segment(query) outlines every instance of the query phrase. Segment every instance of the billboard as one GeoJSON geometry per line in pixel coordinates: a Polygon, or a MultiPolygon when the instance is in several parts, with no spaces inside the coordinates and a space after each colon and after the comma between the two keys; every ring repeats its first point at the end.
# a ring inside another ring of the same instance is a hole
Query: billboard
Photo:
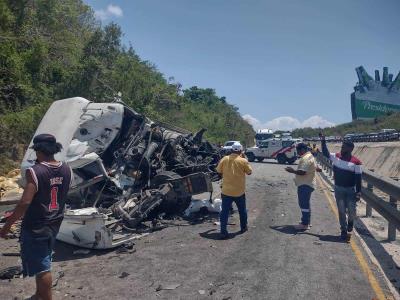
{"type": "Polygon", "coordinates": [[[372,119],[378,116],[391,114],[395,112],[400,112],[400,71],[393,81],[393,75],[388,73],[388,67],[383,67],[382,81],[378,70],[375,71],[375,78],[373,79],[365,70],[361,65],[356,70],[359,81],[354,88],[354,91],[351,95],[351,102],[352,116],[353,120],[360,119],[372,119]]]}

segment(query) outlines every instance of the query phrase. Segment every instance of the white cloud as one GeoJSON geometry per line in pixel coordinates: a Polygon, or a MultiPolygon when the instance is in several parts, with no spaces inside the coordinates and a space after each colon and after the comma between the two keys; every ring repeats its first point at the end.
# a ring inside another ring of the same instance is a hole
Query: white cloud
{"type": "Polygon", "coordinates": [[[109,4],[106,9],[102,9],[98,10],[95,11],[95,17],[103,21],[104,20],[108,19],[111,17],[121,17],[123,16],[123,12],[122,10],[119,6],[111,4],[109,4]]]}
{"type": "Polygon", "coordinates": [[[308,127],[317,128],[322,128],[334,126],[335,124],[329,121],[324,119],[320,116],[316,115],[309,118],[303,121],[301,121],[293,117],[289,116],[284,116],[276,118],[267,122],[263,123],[256,118],[248,114],[242,116],[248,123],[252,125],[254,129],[261,129],[268,128],[274,130],[286,130],[290,131],[296,128],[308,127]]]}

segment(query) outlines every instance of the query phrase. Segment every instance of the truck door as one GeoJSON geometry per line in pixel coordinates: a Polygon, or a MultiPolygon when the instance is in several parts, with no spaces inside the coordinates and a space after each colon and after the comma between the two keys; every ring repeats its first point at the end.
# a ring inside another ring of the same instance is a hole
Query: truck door
{"type": "Polygon", "coordinates": [[[279,141],[270,141],[269,144],[268,152],[265,154],[269,157],[272,157],[273,153],[277,150],[278,142],[279,141]]]}
{"type": "Polygon", "coordinates": [[[260,154],[261,157],[265,157],[267,156],[268,148],[268,142],[260,142],[259,146],[260,154]]]}

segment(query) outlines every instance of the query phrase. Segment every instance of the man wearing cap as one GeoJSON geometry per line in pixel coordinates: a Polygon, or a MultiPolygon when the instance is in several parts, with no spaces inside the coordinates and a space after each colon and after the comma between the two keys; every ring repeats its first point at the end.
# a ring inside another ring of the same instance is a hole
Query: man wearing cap
{"type": "Polygon", "coordinates": [[[295,174],[295,183],[297,187],[298,198],[298,202],[301,210],[302,216],[301,221],[299,225],[295,225],[295,230],[307,230],[310,228],[311,212],[310,201],[311,195],[314,190],[315,184],[315,171],[321,171],[317,166],[315,159],[311,152],[309,150],[307,145],[303,143],[299,143],[296,147],[296,150],[300,158],[297,169],[295,171],[292,167],[288,167],[285,169],[287,172],[295,174]]]}
{"type": "Polygon", "coordinates": [[[70,167],[66,164],[55,160],[54,155],[62,150],[62,145],[58,143],[53,135],[47,134],[39,134],[33,140],[33,144],[32,148],[36,153],[36,164],[27,170],[25,174],[26,179],[26,183],[22,197],[11,216],[7,220],[0,232],[0,237],[6,238],[9,231],[13,223],[23,217],[20,239],[22,266],[23,265],[23,276],[36,276],[36,292],[33,299],[52,299],[52,294],[51,257],[56,236],[59,230],[64,214],[64,208],[71,180],[72,174],[70,167]]]}
{"type": "Polygon", "coordinates": [[[320,136],[323,155],[332,161],[335,187],[334,188],[338,210],[341,233],[341,238],[344,240],[350,241],[354,225],[354,220],[356,216],[356,202],[360,200],[361,194],[361,176],[362,174],[361,161],[351,154],[354,148],[353,142],[349,140],[345,140],[342,144],[341,151],[338,153],[330,153],[326,144],[325,136],[321,132],[320,136]]]}
{"type": "Polygon", "coordinates": [[[245,192],[245,176],[251,174],[252,170],[247,160],[242,155],[242,147],[240,143],[236,142],[232,146],[232,153],[229,155],[222,158],[216,169],[222,176],[222,209],[220,215],[221,236],[222,240],[228,238],[227,223],[228,223],[229,211],[234,201],[239,211],[241,231],[242,234],[247,230],[247,216],[245,192]]]}

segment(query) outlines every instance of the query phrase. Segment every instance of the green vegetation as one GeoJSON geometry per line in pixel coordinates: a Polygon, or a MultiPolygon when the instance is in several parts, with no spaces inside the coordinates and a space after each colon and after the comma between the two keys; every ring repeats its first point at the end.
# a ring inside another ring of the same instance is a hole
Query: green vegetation
{"type": "Polygon", "coordinates": [[[117,92],[121,92],[123,101],[136,110],[156,120],[167,122],[194,131],[204,127],[208,129],[206,136],[211,142],[220,143],[231,139],[240,140],[248,145],[253,140],[254,132],[251,126],[241,118],[237,108],[227,103],[226,97],[218,97],[213,89],[203,89],[195,87],[185,90],[171,78],[166,80],[153,63],[141,60],[132,47],[127,47],[121,44],[121,28],[113,22],[103,27],[95,19],[92,9],[80,0],[0,0],[0,174],[18,165],[25,149],[44,113],[54,100],[80,96],[96,102],[107,102],[113,100],[117,92]]]}
{"type": "MultiPolygon", "coordinates": [[[[395,113],[390,115],[377,117],[375,120],[359,120],[351,122],[338,125],[337,126],[323,129],[324,134],[327,136],[343,136],[349,133],[368,133],[377,132],[383,129],[395,129],[400,131],[400,113],[395,113]]],[[[302,128],[293,130],[292,135],[295,137],[316,137],[322,129],[308,128],[302,128]]]]}

